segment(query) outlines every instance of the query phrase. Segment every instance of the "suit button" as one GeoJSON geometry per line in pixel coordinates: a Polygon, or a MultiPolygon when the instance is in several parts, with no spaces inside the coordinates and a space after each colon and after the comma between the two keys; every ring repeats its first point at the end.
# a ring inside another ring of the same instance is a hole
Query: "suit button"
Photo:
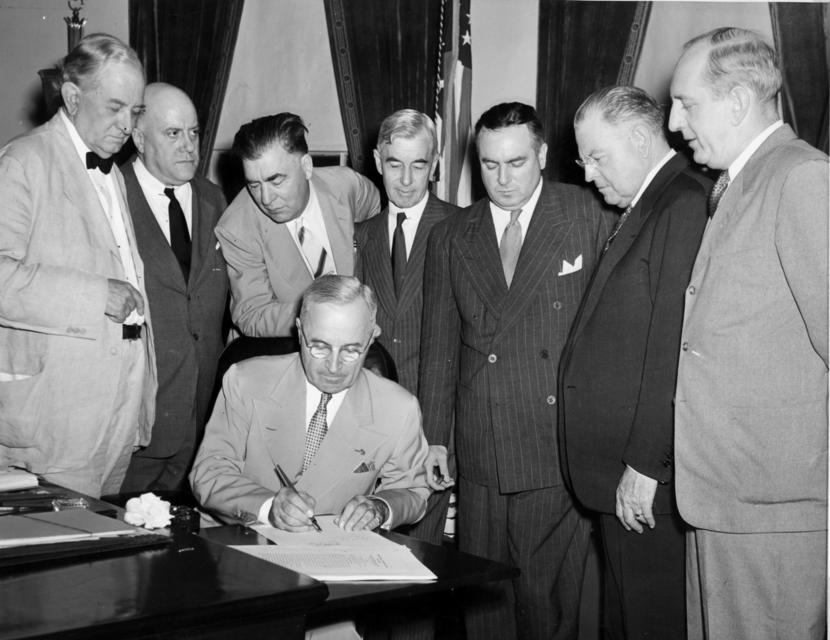
{"type": "Polygon", "coordinates": [[[555,310],[560,310],[562,307],[562,303],[559,301],[554,301],[552,305],[555,310]]]}
{"type": "Polygon", "coordinates": [[[696,289],[694,285],[690,285],[688,288],[688,291],[689,295],[693,295],[696,293],[696,289]]]}
{"type": "Polygon", "coordinates": [[[200,340],[199,339],[199,334],[194,332],[192,335],[193,339],[196,341],[200,340]]]}
{"type": "Polygon", "coordinates": [[[548,359],[549,357],[549,351],[545,349],[542,349],[539,354],[542,359],[548,359]]]}
{"type": "Polygon", "coordinates": [[[556,402],[556,397],[553,395],[549,395],[546,400],[547,404],[552,405],[554,405],[556,402]]]}
{"type": "Polygon", "coordinates": [[[681,347],[683,351],[688,351],[689,347],[688,343],[687,342],[683,342],[681,347]]]}
{"type": "Polygon", "coordinates": [[[191,301],[192,297],[191,298],[191,294],[187,294],[186,297],[187,301],[191,301]]]}
{"type": "Polygon", "coordinates": [[[488,362],[492,364],[497,362],[498,358],[496,354],[489,354],[488,358],[488,362]]]}
{"type": "Polygon", "coordinates": [[[110,349],[110,354],[114,356],[118,354],[118,353],[117,349],[113,347],[113,348],[110,349]]]}
{"type": "Polygon", "coordinates": [[[400,344],[402,342],[400,338],[395,337],[392,341],[396,344],[400,344]]]}

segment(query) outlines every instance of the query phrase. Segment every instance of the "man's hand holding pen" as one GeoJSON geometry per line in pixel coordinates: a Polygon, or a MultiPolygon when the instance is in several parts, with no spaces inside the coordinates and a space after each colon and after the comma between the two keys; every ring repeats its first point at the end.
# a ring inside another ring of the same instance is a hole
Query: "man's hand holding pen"
{"type": "Polygon", "coordinates": [[[277,528],[293,532],[302,532],[314,530],[313,518],[316,502],[312,496],[305,492],[289,487],[282,487],[274,496],[269,516],[270,524],[277,528]]]}

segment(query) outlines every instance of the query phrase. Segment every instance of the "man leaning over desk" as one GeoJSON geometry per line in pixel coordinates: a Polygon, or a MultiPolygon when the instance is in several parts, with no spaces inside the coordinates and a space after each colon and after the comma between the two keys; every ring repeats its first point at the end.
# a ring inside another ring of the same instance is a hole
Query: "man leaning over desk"
{"type": "Polygon", "coordinates": [[[381,527],[389,529],[421,519],[429,493],[423,465],[427,451],[417,399],[403,388],[362,368],[369,347],[380,331],[375,322],[377,306],[373,291],[353,277],[329,275],[316,279],[302,295],[300,316],[296,323],[301,346],[299,354],[253,358],[229,368],[189,479],[199,502],[225,519],[266,522],[289,531],[310,531],[313,514],[339,514],[339,526],[351,530],[381,527]],[[283,486],[274,470],[282,468],[297,490],[283,486]]]}

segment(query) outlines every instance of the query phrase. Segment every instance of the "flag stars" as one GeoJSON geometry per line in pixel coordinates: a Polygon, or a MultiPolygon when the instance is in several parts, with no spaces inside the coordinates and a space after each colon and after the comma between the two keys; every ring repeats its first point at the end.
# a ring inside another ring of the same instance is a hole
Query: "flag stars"
{"type": "Polygon", "coordinates": [[[471,37],[469,29],[462,35],[462,45],[470,45],[471,43],[471,37]]]}

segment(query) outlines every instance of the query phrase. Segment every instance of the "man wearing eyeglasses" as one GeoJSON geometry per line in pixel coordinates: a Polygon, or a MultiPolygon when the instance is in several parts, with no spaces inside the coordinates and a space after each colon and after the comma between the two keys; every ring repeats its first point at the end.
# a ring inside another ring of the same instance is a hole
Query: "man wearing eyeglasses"
{"type": "Polygon", "coordinates": [[[338,514],[338,524],[347,531],[414,523],[423,516],[429,492],[423,464],[427,454],[417,399],[401,387],[362,368],[369,347],[380,332],[376,322],[377,303],[371,289],[352,277],[328,275],[316,279],[302,295],[300,317],[295,321],[301,345],[299,354],[254,358],[229,368],[190,477],[194,493],[202,504],[227,520],[267,522],[284,530],[299,532],[312,529],[312,515],[338,514]],[[297,488],[284,487],[274,471],[279,466],[297,488]]]}

